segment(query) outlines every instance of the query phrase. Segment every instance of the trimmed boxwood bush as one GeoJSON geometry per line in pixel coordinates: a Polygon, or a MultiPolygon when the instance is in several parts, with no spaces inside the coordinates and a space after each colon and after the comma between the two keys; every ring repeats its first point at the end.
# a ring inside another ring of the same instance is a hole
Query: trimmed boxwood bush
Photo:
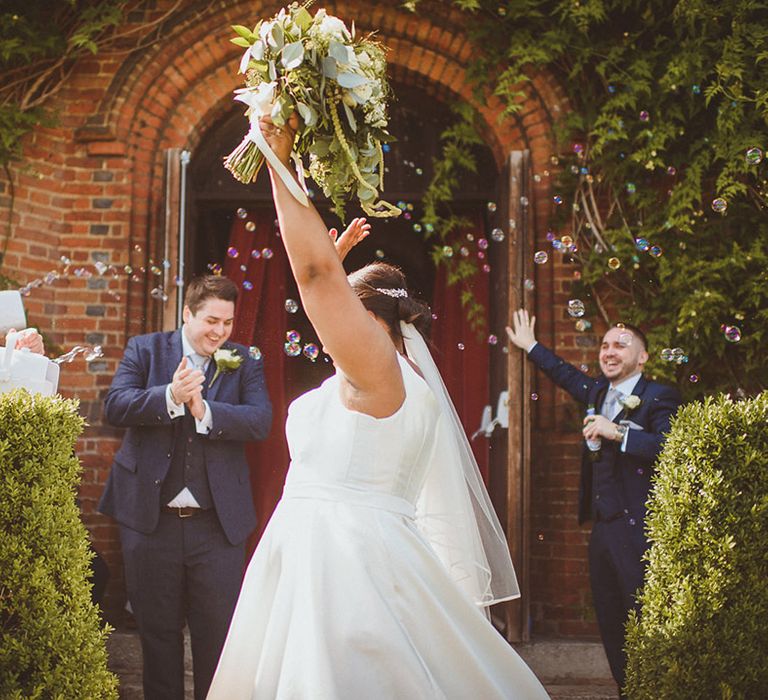
{"type": "Polygon", "coordinates": [[[56,397],[46,398],[19,390],[0,396],[0,698],[56,698],[92,700],[117,697],[117,678],[107,670],[105,640],[108,630],[100,621],[99,613],[90,596],[88,539],[75,502],[75,491],[80,475],[80,464],[72,450],[85,422],[77,413],[77,402],[56,397]]]}
{"type": "Polygon", "coordinates": [[[630,616],[627,641],[628,661],[627,692],[632,700],[727,698],[752,699],[766,696],[768,685],[768,391],[753,399],[736,402],[722,396],[686,406],[677,415],[659,461],[656,478],[649,502],[647,529],[651,544],[640,617],[630,616]]]}

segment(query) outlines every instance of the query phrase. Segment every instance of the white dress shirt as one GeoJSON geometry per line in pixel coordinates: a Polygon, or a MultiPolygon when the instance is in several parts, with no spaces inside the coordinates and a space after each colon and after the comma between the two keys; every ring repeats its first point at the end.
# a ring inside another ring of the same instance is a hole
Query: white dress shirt
{"type": "MultiPolygon", "coordinates": [[[[631,395],[642,374],[638,372],[616,384],[611,384],[610,390],[617,392],[617,399],[611,407],[606,406],[606,401],[604,401],[601,414],[612,421],[624,408],[620,401],[631,395]],[[605,411],[610,408],[610,415],[605,411]]],[[[629,432],[632,427],[627,421],[621,421],[621,423],[627,425],[628,429],[625,433],[620,448],[622,452],[626,452],[626,448],[629,432]]]]}
{"type": "MultiPolygon", "coordinates": [[[[183,356],[188,358],[191,363],[205,373],[211,358],[202,356],[196,353],[186,336],[184,326],[182,326],[181,333],[183,356]]],[[[200,507],[190,490],[185,486],[167,505],[173,507],[200,507]]],[[[195,418],[196,432],[200,434],[208,434],[212,427],[212,415],[208,401],[202,400],[205,407],[204,416],[200,419],[195,418]]],[[[177,404],[171,396],[171,385],[168,384],[166,390],[166,405],[170,417],[174,419],[185,414],[186,410],[185,404],[177,404]]]]}

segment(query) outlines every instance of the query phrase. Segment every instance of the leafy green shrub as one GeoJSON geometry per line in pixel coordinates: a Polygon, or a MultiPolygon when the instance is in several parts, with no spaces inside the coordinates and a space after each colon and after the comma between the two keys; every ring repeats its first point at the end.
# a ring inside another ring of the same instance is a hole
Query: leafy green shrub
{"type": "Polygon", "coordinates": [[[646,583],[641,596],[643,607],[641,618],[631,617],[628,626],[628,695],[635,700],[764,697],[768,683],[768,546],[768,391],[753,399],[735,403],[724,396],[685,406],[677,415],[661,456],[650,500],[647,527],[651,545],[646,583]]]}
{"type": "Polygon", "coordinates": [[[0,396],[0,698],[37,698],[96,699],[117,697],[117,679],[107,670],[105,640],[108,630],[100,624],[99,614],[90,597],[88,539],[74,500],[81,467],[72,449],[85,421],[77,414],[77,402],[56,397],[46,398],[19,390],[0,396]]]}

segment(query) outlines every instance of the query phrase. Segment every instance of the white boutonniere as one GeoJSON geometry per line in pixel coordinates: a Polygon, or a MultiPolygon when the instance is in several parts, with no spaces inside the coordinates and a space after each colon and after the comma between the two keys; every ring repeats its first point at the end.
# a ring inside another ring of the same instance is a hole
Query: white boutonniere
{"type": "Polygon", "coordinates": [[[243,358],[233,349],[228,349],[220,348],[213,353],[213,359],[216,365],[216,370],[209,387],[213,385],[217,378],[220,374],[230,372],[236,370],[242,364],[243,358]]]}
{"type": "Polygon", "coordinates": [[[641,405],[642,401],[640,397],[635,395],[630,395],[622,398],[619,402],[627,412],[629,412],[637,408],[641,405]]]}

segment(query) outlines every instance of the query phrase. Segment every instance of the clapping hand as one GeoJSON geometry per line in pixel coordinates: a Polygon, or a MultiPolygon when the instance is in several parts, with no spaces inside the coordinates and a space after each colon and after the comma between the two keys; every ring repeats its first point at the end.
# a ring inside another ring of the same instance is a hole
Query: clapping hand
{"type": "Polygon", "coordinates": [[[341,261],[343,261],[352,248],[359,243],[370,234],[371,224],[363,217],[353,219],[341,236],[337,238],[338,232],[336,228],[329,229],[329,234],[334,242],[337,252],[341,261]]]}
{"type": "Polygon", "coordinates": [[[196,397],[202,401],[202,385],[205,380],[205,376],[203,372],[197,368],[188,366],[188,360],[185,356],[181,361],[174,373],[171,384],[171,397],[176,404],[186,404],[191,402],[196,397]]]}
{"type": "Polygon", "coordinates": [[[511,343],[522,350],[527,351],[537,342],[535,337],[534,330],[536,318],[533,316],[529,317],[528,311],[521,308],[513,313],[513,323],[512,327],[506,326],[506,332],[511,343]]]}

